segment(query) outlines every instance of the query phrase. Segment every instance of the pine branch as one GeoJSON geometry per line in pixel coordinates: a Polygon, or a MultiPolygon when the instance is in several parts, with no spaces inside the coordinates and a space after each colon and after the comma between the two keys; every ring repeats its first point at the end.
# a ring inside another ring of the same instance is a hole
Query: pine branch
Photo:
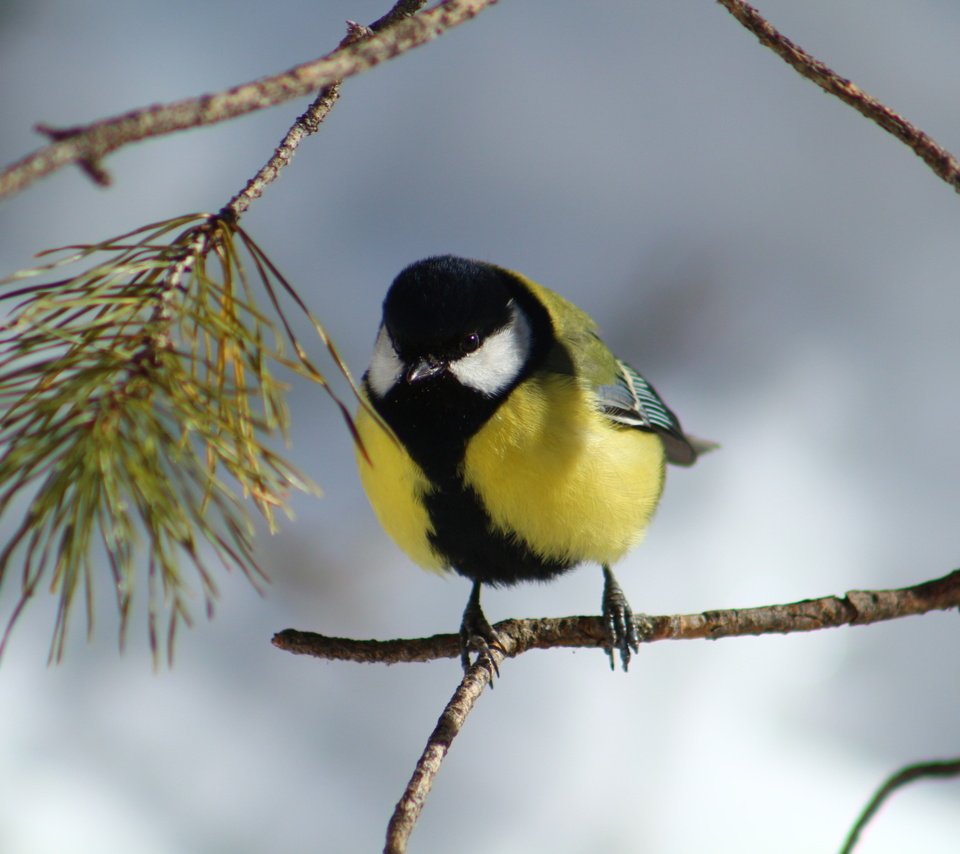
{"type": "MultiPolygon", "coordinates": [[[[350,412],[307,356],[293,332],[281,303],[289,298],[307,318],[354,393],[355,386],[332,341],[282,274],[237,222],[288,164],[302,141],[317,130],[339,98],[339,81],[323,88],[257,174],[216,215],[198,214],[175,218],[93,245],[71,247],[73,254],[1,281],[4,285],[58,272],[69,264],[94,262],[90,268],[66,278],[0,292],[0,300],[19,301],[0,333],[0,441],[0,515],[17,501],[30,502],[19,526],[0,554],[0,586],[16,558],[24,559],[20,594],[0,641],[0,655],[24,608],[47,576],[59,601],[50,658],[62,658],[71,610],[79,588],[84,590],[88,637],[93,628],[94,550],[99,542],[113,578],[123,644],[135,586],[135,558],[144,543],[148,554],[147,583],[148,632],[155,657],[159,647],[158,621],[167,612],[166,651],[171,660],[177,626],[190,623],[190,588],[179,568],[184,559],[196,569],[208,615],[218,591],[199,547],[205,542],[225,567],[238,567],[256,584],[263,576],[253,557],[252,524],[242,498],[249,497],[271,528],[291,489],[316,489],[270,447],[272,437],[286,435],[287,417],[282,386],[271,373],[278,366],[320,383],[339,408],[355,441],[360,445],[350,412]],[[270,310],[259,308],[257,290],[268,298],[270,310]],[[283,341],[295,351],[293,360],[284,355],[283,341]]],[[[414,16],[426,0],[400,0],[369,28],[350,22],[341,49],[364,42],[414,16]]]]}
{"type": "Polygon", "coordinates": [[[60,599],[51,658],[61,658],[71,607],[80,586],[86,591],[88,634],[93,623],[94,551],[99,543],[113,574],[123,637],[135,586],[135,555],[143,543],[149,552],[149,629],[155,652],[160,598],[168,609],[167,649],[170,654],[178,625],[189,622],[189,590],[179,565],[183,558],[196,569],[208,613],[217,592],[203,553],[207,547],[222,564],[238,567],[255,582],[262,576],[253,557],[252,525],[241,498],[248,495],[271,528],[291,489],[312,490],[313,486],[271,448],[273,436],[284,437],[288,423],[283,384],[273,374],[278,366],[326,385],[322,374],[308,361],[283,312],[278,293],[293,291],[248,235],[229,219],[197,214],[160,223],[93,246],[77,247],[69,257],[13,276],[15,282],[58,271],[65,264],[95,261],[86,270],[68,278],[0,292],[0,300],[14,303],[11,319],[0,328],[0,514],[17,502],[28,502],[21,523],[0,553],[0,584],[15,559],[23,558],[20,596],[0,645],[1,652],[17,619],[45,576],[60,599]],[[259,306],[246,267],[251,265],[273,308],[272,320],[259,306]],[[284,342],[297,353],[293,360],[284,355],[284,342]]]}

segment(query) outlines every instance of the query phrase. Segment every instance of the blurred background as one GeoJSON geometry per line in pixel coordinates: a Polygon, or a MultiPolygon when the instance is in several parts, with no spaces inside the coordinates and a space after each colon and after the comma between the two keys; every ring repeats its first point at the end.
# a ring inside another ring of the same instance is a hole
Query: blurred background
{"type": "MultiPolygon", "coordinates": [[[[794,73],[713,2],[503,2],[436,42],[345,84],[341,103],[243,223],[323,319],[357,376],[368,360],[387,284],[407,262],[446,251],[506,264],[575,300],[598,320],[610,345],[654,383],[689,430],[723,445],[691,470],[674,470],[649,537],[617,570],[634,607],[655,614],[777,603],[864,588],[898,587],[945,574],[960,562],[957,365],[960,361],[960,200],[904,146],[794,73]]],[[[456,629],[469,589],[463,578],[438,579],[413,567],[379,529],[357,482],[349,438],[329,400],[315,386],[294,386],[292,458],[325,488],[324,498],[295,497],[295,519],[257,544],[272,583],[262,598],[238,575],[221,574],[218,615],[181,635],[174,667],[153,672],[142,618],[119,657],[109,590],[101,590],[95,638],[87,644],[78,610],[64,664],[45,666],[55,603],[41,598],[26,612],[0,668],[0,850],[9,854],[71,854],[380,850],[387,819],[459,674],[456,661],[385,668],[296,658],[269,645],[273,632],[288,627],[356,637],[422,636],[456,629]]],[[[541,651],[507,663],[494,693],[485,694],[442,768],[410,847],[415,852],[807,852],[835,850],[876,785],[903,763],[960,754],[960,617],[952,613],[808,635],[657,644],[642,650],[628,676],[610,673],[601,651],[541,651]]],[[[222,89],[321,55],[340,41],[346,18],[369,23],[385,11],[389,0],[166,0],[0,0],[0,160],[8,164],[42,143],[32,125],[83,123],[143,105],[222,89]]],[[[63,170],[0,205],[0,273],[26,266],[41,248],[102,239],[183,212],[218,209],[265,160],[307,100],[226,124],[126,148],[106,161],[115,186],[98,190],[76,169],[63,170]]],[[[952,2],[765,0],[760,9],[789,36],[953,149],[960,152],[960,6],[952,2]]],[[[863,852],[954,851],[960,828],[960,781],[918,783],[898,794],[865,834],[863,852]]],[[[590,565],[551,585],[488,592],[484,603],[490,619],[598,612],[601,572],[590,565]]]]}

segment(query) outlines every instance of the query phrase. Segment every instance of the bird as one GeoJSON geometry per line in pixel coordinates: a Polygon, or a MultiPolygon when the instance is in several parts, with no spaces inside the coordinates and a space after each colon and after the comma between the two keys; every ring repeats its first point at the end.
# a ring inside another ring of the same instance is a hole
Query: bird
{"type": "Polygon", "coordinates": [[[650,383],[606,347],[592,318],[567,299],[509,268],[444,254],[412,263],[398,274],[386,293],[371,360],[360,385],[361,402],[355,422],[358,439],[356,455],[362,485],[381,526],[413,561],[428,570],[457,573],[473,583],[460,626],[461,664],[468,670],[471,653],[493,670],[491,649],[500,644],[480,605],[481,588],[550,581],[585,562],[599,563],[603,573],[602,614],[607,637],[604,646],[613,669],[616,650],[625,671],[639,646],[636,620],[611,566],[641,540],[662,495],[666,462],[687,467],[715,444],[689,436],[650,383]]]}

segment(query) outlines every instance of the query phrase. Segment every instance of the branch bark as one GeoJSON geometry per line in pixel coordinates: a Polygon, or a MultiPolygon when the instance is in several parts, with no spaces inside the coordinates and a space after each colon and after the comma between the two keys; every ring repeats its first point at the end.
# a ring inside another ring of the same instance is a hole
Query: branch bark
{"type": "Polygon", "coordinates": [[[758,38],[763,45],[771,49],[803,76],[812,81],[829,94],[836,96],[911,148],[933,172],[960,193],[960,161],[931,137],[903,117],[808,53],[776,29],[751,5],[741,0],[717,0],[729,13],[758,38]]]}
{"type": "MultiPolygon", "coordinates": [[[[476,16],[497,0],[446,0],[436,6],[415,16],[400,15],[405,18],[374,37],[343,46],[322,57],[296,66],[284,72],[214,93],[166,104],[150,106],[85,125],[59,129],[44,126],[38,129],[52,138],[51,142],[0,172],[0,199],[18,192],[35,181],[68,164],[78,163],[100,184],[109,180],[102,166],[103,158],[125,145],[182,130],[218,123],[303,96],[369,69],[436,38],[448,30],[476,16]]],[[[417,4],[403,0],[400,10],[417,4]]]]}
{"type": "MultiPolygon", "coordinates": [[[[648,642],[667,640],[711,639],[813,631],[847,625],[864,625],[960,606],[960,573],[959,569],[941,578],[904,588],[891,590],[853,590],[842,596],[830,596],[787,604],[738,609],[713,610],[697,614],[649,617],[653,629],[641,640],[648,642]]],[[[287,628],[276,634],[271,642],[284,651],[326,659],[371,663],[422,662],[459,656],[459,635],[443,634],[428,637],[382,641],[339,638],[287,628]]],[[[606,641],[605,627],[601,617],[572,616],[563,618],[511,619],[499,622],[494,627],[502,641],[506,657],[515,657],[533,649],[568,648],[603,648],[606,641]]]]}
{"type": "MultiPolygon", "coordinates": [[[[485,688],[491,681],[494,672],[488,667],[482,664],[472,666],[465,675],[445,708],[428,740],[409,782],[396,806],[387,828],[385,854],[403,854],[407,849],[407,843],[422,810],[437,773],[453,741],[460,732],[469,714],[485,688]]],[[[490,650],[496,668],[501,664],[504,656],[502,651],[494,648],[490,650]]]]}
{"type": "MultiPolygon", "coordinates": [[[[640,638],[644,642],[687,639],[705,639],[805,632],[848,625],[864,625],[960,606],[960,568],[943,577],[904,588],[889,590],[853,590],[841,597],[829,596],[782,605],[708,611],[699,614],[649,617],[652,630],[640,638]]],[[[401,854],[407,850],[407,844],[442,762],[493,674],[489,667],[477,663],[468,670],[441,715],[388,824],[385,854],[401,854]]],[[[459,635],[444,634],[423,638],[384,641],[344,639],[290,629],[275,634],[272,644],[286,651],[325,659],[372,663],[422,662],[460,656],[459,635]]],[[[507,657],[513,658],[531,649],[603,647],[606,641],[604,621],[598,617],[576,616],[563,618],[504,620],[494,626],[502,644],[491,650],[497,669],[507,657]]],[[[863,826],[893,789],[923,774],[917,772],[900,781],[896,776],[878,793],[853,830],[848,845],[852,845],[863,826]]]]}
{"type": "MultiPolygon", "coordinates": [[[[223,208],[220,213],[237,221],[289,163],[300,144],[306,137],[315,133],[339,99],[340,95],[341,81],[337,81],[322,88],[306,111],[294,122],[269,160],[223,208]]],[[[349,21],[347,34],[338,46],[342,49],[371,38],[388,27],[414,15],[425,5],[426,0],[397,0],[394,6],[384,15],[368,27],[349,21]]]]}

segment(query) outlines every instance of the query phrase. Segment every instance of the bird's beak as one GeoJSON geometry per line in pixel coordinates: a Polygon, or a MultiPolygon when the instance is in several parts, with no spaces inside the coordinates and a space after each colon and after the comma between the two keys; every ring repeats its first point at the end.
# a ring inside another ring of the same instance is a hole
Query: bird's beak
{"type": "Polygon", "coordinates": [[[407,384],[412,384],[432,377],[443,371],[445,367],[444,363],[429,357],[420,360],[406,371],[405,376],[407,384]]]}

